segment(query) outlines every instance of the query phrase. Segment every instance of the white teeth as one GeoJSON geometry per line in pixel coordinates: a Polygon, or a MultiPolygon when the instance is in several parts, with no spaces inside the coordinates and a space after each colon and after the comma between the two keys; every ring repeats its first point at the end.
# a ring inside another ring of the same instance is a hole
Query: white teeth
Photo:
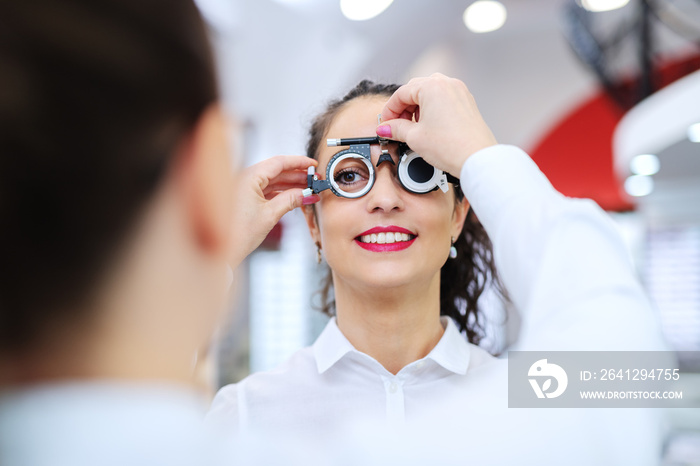
{"type": "Polygon", "coordinates": [[[384,233],[372,234],[367,235],[363,235],[358,239],[364,243],[387,244],[391,244],[397,242],[408,241],[412,239],[413,235],[403,233],[393,232],[388,232],[384,233]]]}

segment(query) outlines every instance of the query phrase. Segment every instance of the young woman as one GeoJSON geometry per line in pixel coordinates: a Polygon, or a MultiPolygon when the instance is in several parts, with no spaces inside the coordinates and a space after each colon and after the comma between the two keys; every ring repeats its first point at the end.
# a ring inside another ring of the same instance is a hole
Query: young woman
{"type": "Polygon", "coordinates": [[[461,437],[469,451],[485,453],[478,458],[500,458],[503,452],[488,439],[500,439],[509,426],[519,432],[512,445],[540,445],[538,434],[559,442],[561,448],[593,444],[592,456],[582,455],[587,462],[606,450],[613,459],[643,438],[647,443],[640,457],[658,453],[659,443],[653,420],[636,411],[622,424],[635,426],[621,434],[612,432],[620,419],[583,412],[558,419],[539,412],[523,417],[523,411],[508,410],[506,365],[476,345],[480,331],[476,300],[494,270],[488,241],[476,219],[469,213],[472,209],[493,243],[493,257],[509,297],[522,314],[523,324],[517,349],[560,350],[638,350],[663,348],[650,306],[636,279],[614,226],[592,201],[567,199],[557,193],[527,155],[517,148],[497,144],[463,83],[438,75],[413,81],[399,88],[364,81],[343,98],[330,104],[312,125],[307,155],[318,160],[318,179],[327,179],[332,189],[318,182],[321,201],[305,210],[311,236],[330,267],[334,297],[334,316],[312,347],[301,350],[277,370],[252,375],[240,383],[220,390],[209,417],[235,431],[286,430],[318,438],[358,421],[392,426],[416,419],[432,428],[447,425],[470,435],[461,437]],[[430,164],[459,178],[459,185],[417,193],[401,173],[401,161],[414,150],[430,164]],[[367,137],[377,135],[407,144],[370,145],[371,166],[356,157],[345,157],[347,147],[327,147],[325,139],[367,137]],[[611,435],[590,437],[602,428],[611,435]],[[377,127],[377,114],[385,123],[377,127]]]}

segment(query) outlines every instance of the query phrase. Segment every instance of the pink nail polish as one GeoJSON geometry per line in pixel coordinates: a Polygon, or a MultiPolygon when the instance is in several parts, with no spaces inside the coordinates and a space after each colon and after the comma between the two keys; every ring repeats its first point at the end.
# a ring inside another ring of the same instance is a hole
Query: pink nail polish
{"type": "Polygon", "coordinates": [[[310,205],[315,203],[319,201],[320,200],[320,196],[316,194],[307,197],[303,197],[302,201],[302,205],[310,205]]]}
{"type": "Polygon", "coordinates": [[[391,127],[388,125],[382,125],[377,127],[376,132],[378,136],[382,137],[389,138],[392,136],[391,127]]]}

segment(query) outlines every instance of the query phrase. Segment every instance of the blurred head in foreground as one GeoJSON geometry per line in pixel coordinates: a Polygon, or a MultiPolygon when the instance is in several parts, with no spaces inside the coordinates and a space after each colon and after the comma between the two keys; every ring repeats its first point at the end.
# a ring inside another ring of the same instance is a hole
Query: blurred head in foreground
{"type": "Polygon", "coordinates": [[[206,342],[226,298],[225,263],[230,250],[231,170],[212,59],[205,28],[192,0],[28,0],[19,2],[1,0],[0,5],[0,217],[3,223],[0,233],[0,387],[71,378],[150,378],[183,380],[190,374],[193,352],[206,342]]]}

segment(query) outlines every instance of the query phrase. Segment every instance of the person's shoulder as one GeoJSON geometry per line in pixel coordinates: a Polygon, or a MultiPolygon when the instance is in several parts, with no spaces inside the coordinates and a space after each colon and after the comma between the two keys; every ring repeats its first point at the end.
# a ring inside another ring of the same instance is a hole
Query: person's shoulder
{"type": "Polygon", "coordinates": [[[296,387],[303,389],[303,385],[308,385],[314,374],[318,375],[312,346],[296,351],[289,359],[276,368],[251,374],[237,383],[226,385],[217,391],[206,419],[212,423],[231,424],[237,424],[243,410],[248,410],[257,406],[272,406],[273,402],[285,399],[290,392],[297,392],[296,387]]]}
{"type": "Polygon", "coordinates": [[[304,379],[318,374],[313,347],[306,347],[296,352],[284,362],[275,368],[270,370],[254,373],[245,378],[241,383],[245,384],[247,389],[255,390],[269,385],[273,386],[282,383],[303,382],[304,379]]]}
{"type": "Polygon", "coordinates": [[[469,347],[470,361],[470,367],[472,368],[491,363],[498,360],[497,358],[490,353],[485,349],[479,346],[472,343],[467,343],[469,347]]]}
{"type": "Polygon", "coordinates": [[[241,391],[250,394],[261,396],[280,390],[288,390],[290,386],[307,384],[310,378],[318,375],[316,361],[314,356],[313,347],[306,347],[296,352],[282,364],[273,369],[254,373],[249,375],[238,383],[227,385],[220,389],[216,397],[222,401],[235,401],[241,391]]]}
{"type": "Polygon", "coordinates": [[[488,376],[498,376],[505,373],[507,368],[507,360],[497,357],[493,355],[485,349],[468,342],[470,350],[470,359],[468,373],[467,372],[469,378],[488,376]]]}

